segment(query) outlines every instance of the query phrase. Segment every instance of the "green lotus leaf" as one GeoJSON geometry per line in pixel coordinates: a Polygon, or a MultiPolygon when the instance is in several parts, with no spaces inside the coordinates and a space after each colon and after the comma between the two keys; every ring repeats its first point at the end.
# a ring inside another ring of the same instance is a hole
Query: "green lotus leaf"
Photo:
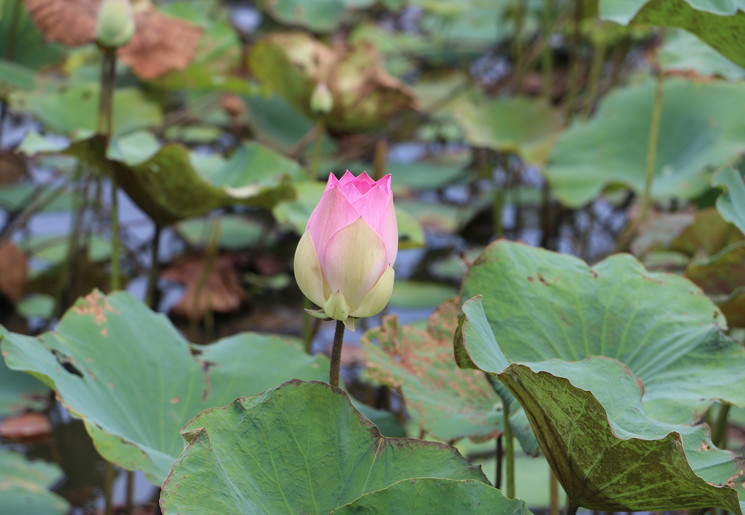
{"type": "MultiPolygon", "coordinates": [[[[65,53],[65,49],[61,45],[51,44],[45,41],[43,36],[36,27],[30,17],[26,8],[14,0],[0,0],[0,34],[9,35],[0,39],[0,56],[12,56],[13,61],[27,68],[38,69],[49,65],[61,59],[65,53]]],[[[0,71],[0,76],[6,77],[0,71]]]]}
{"type": "Polygon", "coordinates": [[[8,367],[32,373],[54,388],[62,403],[75,415],[82,418],[100,454],[126,469],[143,471],[153,484],[161,484],[184,445],[178,432],[188,420],[206,408],[224,405],[241,395],[255,394],[292,378],[318,380],[328,377],[328,361],[322,356],[311,357],[304,353],[298,344],[282,338],[248,333],[239,334],[206,346],[192,347],[162,315],[156,314],[127,293],[121,292],[107,296],[94,292],[76,303],[63,317],[55,331],[34,338],[2,330],[2,348],[8,367]]]}
{"type": "Polygon", "coordinates": [[[665,71],[680,72],[693,72],[702,76],[715,76],[722,77],[728,80],[735,81],[745,78],[745,68],[734,63],[701,41],[698,37],[684,30],[671,29],[666,32],[663,45],[659,53],[659,61],[661,66],[665,71]]]}
{"type": "Polygon", "coordinates": [[[50,394],[49,388],[32,376],[28,374],[11,370],[6,366],[4,358],[0,357],[0,384],[3,386],[0,389],[0,415],[4,415],[12,412],[23,411],[27,409],[41,409],[49,403],[48,399],[50,394]]]}
{"type": "Polygon", "coordinates": [[[14,513],[26,515],[64,515],[70,511],[70,507],[66,500],[47,489],[62,478],[63,472],[56,465],[39,461],[27,461],[25,457],[19,453],[3,450],[0,455],[0,505],[5,513],[14,513]]]}
{"type": "Polygon", "coordinates": [[[637,23],[683,28],[693,33],[733,62],[745,67],[745,42],[739,37],[745,27],[745,3],[741,0],[601,0],[599,4],[599,13],[601,18],[614,21],[622,24],[637,23]]]}
{"type": "Polygon", "coordinates": [[[270,207],[281,200],[293,198],[292,181],[301,175],[301,169],[298,164],[260,145],[253,143],[245,143],[226,161],[219,160],[218,166],[209,170],[198,167],[187,148],[177,144],[166,144],[151,157],[140,164],[113,166],[117,181],[137,205],[160,225],[167,225],[176,221],[200,215],[216,208],[238,204],[253,206],[270,207]]]}
{"type": "Polygon", "coordinates": [[[197,513],[204,510],[205,499],[209,499],[210,511],[227,514],[258,513],[327,513],[366,494],[386,488],[400,480],[423,477],[461,480],[466,478],[487,483],[481,470],[472,466],[452,447],[422,440],[383,437],[374,425],[353,408],[345,393],[324,383],[294,380],[254,397],[240,398],[230,405],[202,412],[185,426],[182,433],[188,444],[163,485],[161,505],[165,513],[197,513]]]}
{"type": "Polygon", "coordinates": [[[714,178],[713,185],[722,187],[727,191],[717,199],[717,208],[724,219],[735,224],[744,235],[745,233],[745,183],[741,175],[732,169],[726,169],[717,174],[714,178]]]}
{"type": "Polygon", "coordinates": [[[667,510],[716,506],[741,514],[735,479],[743,473],[732,454],[713,447],[706,427],[667,423],[649,416],[642,401],[644,388],[638,377],[624,363],[602,356],[590,356],[581,361],[570,362],[559,359],[549,359],[539,362],[512,361],[503,351],[514,354],[509,338],[500,338],[508,345],[497,343],[481,297],[477,296],[464,303],[462,322],[456,344],[456,353],[461,366],[475,367],[495,375],[504,384],[523,406],[542,449],[569,498],[570,506],[612,511],[667,510]]]}
{"type": "MultiPolygon", "coordinates": [[[[665,80],[659,137],[652,189],[653,199],[666,200],[673,198],[693,199],[709,188],[711,170],[734,162],[745,150],[745,120],[730,106],[745,103],[745,91],[740,84],[715,82],[701,83],[676,78],[665,80]]],[[[578,207],[590,202],[606,188],[621,186],[641,193],[644,188],[650,120],[655,88],[651,80],[640,84],[618,89],[606,96],[593,119],[576,123],[559,137],[544,171],[557,198],[567,206],[578,207]]]]}
{"type": "Polygon", "coordinates": [[[500,491],[479,481],[426,478],[401,480],[384,489],[364,495],[356,500],[333,511],[334,515],[361,513],[381,513],[403,515],[415,513],[494,513],[516,515],[531,514],[524,501],[506,498],[500,491]]]}
{"type": "Polygon", "coordinates": [[[722,310],[730,325],[736,327],[745,327],[745,294],[745,241],[739,241],[724,249],[713,256],[693,261],[686,267],[685,275],[709,294],[722,310]]]}
{"type": "Polygon", "coordinates": [[[472,146],[488,148],[502,152],[518,153],[528,164],[541,164],[545,162],[564,125],[564,119],[561,113],[542,101],[526,98],[490,99],[480,92],[473,91],[461,96],[449,106],[448,110],[462,126],[467,140],[472,146]]]}
{"type": "Polygon", "coordinates": [[[446,441],[467,437],[490,438],[503,431],[503,417],[500,398],[495,393],[482,373],[458,368],[452,358],[452,336],[457,324],[459,309],[458,299],[451,299],[441,305],[430,318],[426,330],[420,330],[410,326],[400,326],[396,317],[385,317],[381,326],[368,331],[361,339],[367,375],[370,379],[400,390],[413,422],[438,439],[446,441]]]}
{"type": "MultiPolygon", "coordinates": [[[[97,124],[99,97],[99,84],[85,83],[54,91],[42,91],[18,92],[11,95],[11,105],[20,112],[28,112],[40,120],[49,131],[77,137],[87,137],[96,130],[97,124]]],[[[113,97],[113,112],[112,129],[114,136],[120,136],[141,129],[160,126],[162,122],[162,111],[159,105],[151,100],[138,88],[122,88],[115,91],[113,97]]]]}
{"type": "Polygon", "coordinates": [[[461,298],[482,295],[487,319],[504,355],[512,362],[536,362],[554,359],[577,361],[589,356],[605,356],[625,363],[644,384],[644,409],[650,416],[669,423],[688,424],[696,420],[717,400],[724,400],[740,406],[745,405],[745,349],[722,333],[727,324],[718,308],[689,280],[672,274],[650,273],[632,256],[625,254],[614,255],[591,267],[578,258],[505,241],[497,241],[489,246],[475,262],[463,283],[461,298]]]}

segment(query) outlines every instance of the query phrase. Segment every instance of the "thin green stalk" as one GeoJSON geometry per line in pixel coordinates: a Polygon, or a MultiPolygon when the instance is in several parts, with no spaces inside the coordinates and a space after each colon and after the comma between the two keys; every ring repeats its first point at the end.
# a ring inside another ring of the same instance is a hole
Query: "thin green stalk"
{"type": "Polygon", "coordinates": [[[572,53],[571,61],[568,74],[568,87],[566,95],[565,106],[568,120],[572,119],[575,101],[579,91],[580,74],[579,71],[581,58],[580,54],[582,13],[583,0],[575,0],[575,9],[573,22],[574,26],[573,30],[572,53]]]}
{"type": "Polygon", "coordinates": [[[728,423],[728,418],[731,406],[732,405],[724,401],[720,406],[717,414],[717,418],[712,431],[712,441],[714,445],[725,450],[728,443],[727,439],[728,423]]]}
{"type": "Polygon", "coordinates": [[[505,460],[506,471],[505,475],[506,479],[506,496],[509,498],[515,498],[515,455],[513,434],[509,419],[510,410],[506,405],[503,410],[504,422],[504,438],[505,460]]]}
{"type": "Polygon", "coordinates": [[[656,69],[656,83],[654,101],[651,117],[645,171],[645,181],[642,201],[641,212],[638,221],[638,225],[643,224],[648,217],[652,201],[651,193],[656,163],[656,159],[660,129],[661,115],[662,111],[664,84],[664,79],[659,69],[656,69]]]}
{"type": "Polygon", "coordinates": [[[157,284],[159,272],[159,250],[161,233],[161,229],[160,225],[156,223],[154,227],[154,232],[151,243],[151,252],[150,267],[148,273],[146,296],[146,304],[153,309],[156,309],[157,299],[157,284]]]}
{"type": "Polygon", "coordinates": [[[550,492],[549,511],[549,515],[559,515],[559,507],[560,501],[558,484],[558,480],[556,475],[553,470],[554,469],[549,469],[549,482],[550,492]]]}
{"type": "Polygon", "coordinates": [[[602,24],[597,40],[594,50],[589,76],[585,102],[582,117],[587,119],[592,112],[593,106],[598,94],[601,72],[605,61],[607,45],[605,36],[602,31],[602,24]]]}
{"type": "Polygon", "coordinates": [[[341,356],[345,327],[343,321],[336,321],[335,331],[331,355],[330,374],[329,384],[335,387],[339,387],[339,382],[341,362],[341,356]]]}
{"type": "Polygon", "coordinates": [[[543,17],[542,23],[543,25],[543,32],[545,36],[545,43],[543,47],[542,58],[543,90],[543,96],[547,103],[551,103],[553,96],[553,53],[551,43],[551,39],[554,29],[553,0],[544,0],[543,17]]]}
{"type": "Polygon", "coordinates": [[[515,13],[515,19],[512,46],[513,60],[515,73],[514,80],[514,90],[515,94],[519,93],[522,87],[525,71],[525,47],[523,39],[523,33],[526,7],[524,0],[517,0],[514,5],[515,13]]]}
{"type": "Polygon", "coordinates": [[[104,491],[104,511],[105,515],[113,515],[114,512],[112,495],[113,489],[113,483],[115,475],[114,465],[110,462],[106,460],[105,465],[103,485],[104,491]]]}
{"type": "Polygon", "coordinates": [[[500,187],[495,180],[494,187],[494,193],[492,203],[492,211],[493,233],[496,239],[504,238],[504,227],[502,213],[505,202],[505,187],[500,187]]]}
{"type": "Polygon", "coordinates": [[[496,489],[501,489],[502,479],[502,467],[504,451],[503,450],[503,435],[499,435],[496,439],[495,464],[495,481],[494,485],[496,489]]]}
{"type": "Polygon", "coordinates": [[[387,139],[382,138],[377,141],[375,148],[374,160],[373,179],[377,181],[385,175],[387,170],[388,148],[387,139]]]}
{"type": "MultiPolygon", "coordinates": [[[[211,272],[217,257],[221,227],[219,218],[214,220],[207,246],[205,260],[199,276],[196,285],[192,308],[192,313],[199,313],[200,300],[204,287],[211,272]]],[[[191,319],[190,330],[190,334],[196,335],[198,318],[194,315],[191,319]]],[[[206,305],[205,322],[209,323],[211,319],[207,317],[211,310],[209,305],[206,305]]]]}
{"type": "Polygon", "coordinates": [[[303,337],[304,349],[307,354],[312,354],[313,327],[313,318],[305,309],[313,309],[313,305],[310,300],[304,297],[303,300],[303,337]]]}
{"type": "Polygon", "coordinates": [[[129,515],[133,513],[134,504],[133,500],[134,492],[134,472],[127,469],[126,474],[126,485],[125,508],[125,513],[129,515]]]}
{"type": "MultiPolygon", "coordinates": [[[[107,143],[112,134],[113,98],[116,64],[116,50],[112,48],[102,48],[102,64],[100,84],[101,88],[99,102],[97,130],[105,137],[107,143]]],[[[115,178],[112,172],[111,187],[111,244],[112,248],[111,255],[111,271],[110,290],[120,289],[121,285],[119,257],[121,245],[120,241],[118,213],[118,190],[115,178]]]]}

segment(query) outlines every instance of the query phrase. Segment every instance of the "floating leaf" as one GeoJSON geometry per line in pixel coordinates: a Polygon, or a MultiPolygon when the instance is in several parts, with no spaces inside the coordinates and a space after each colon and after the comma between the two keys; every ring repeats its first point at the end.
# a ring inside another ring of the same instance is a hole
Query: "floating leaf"
{"type": "Polygon", "coordinates": [[[644,409],[651,416],[670,423],[692,423],[714,402],[721,399],[739,405],[745,405],[745,349],[722,333],[726,323],[715,305],[693,284],[684,278],[670,274],[648,272],[635,258],[625,254],[614,255],[591,267],[577,258],[506,241],[497,241],[488,247],[473,265],[463,284],[462,299],[483,294],[483,305],[492,330],[505,355],[514,362],[537,362],[556,358],[574,362],[593,355],[614,358],[627,365],[645,384],[644,409]]]}
{"type": "Polygon", "coordinates": [[[722,187],[727,191],[717,199],[717,208],[724,219],[735,224],[744,235],[745,233],[745,183],[741,175],[732,169],[727,169],[718,173],[714,178],[713,185],[722,187]]]}
{"type": "Polygon", "coordinates": [[[614,21],[625,25],[630,23],[649,24],[682,28],[692,32],[723,55],[741,66],[745,66],[745,44],[739,36],[745,28],[745,5],[739,0],[728,1],[714,0],[601,0],[599,4],[599,13],[601,18],[614,21]]]}
{"type": "Polygon", "coordinates": [[[295,380],[256,396],[236,400],[232,405],[200,413],[181,432],[189,444],[175,464],[162,489],[161,506],[165,512],[194,512],[204,508],[204,498],[210,497],[210,509],[220,513],[232,514],[260,512],[327,513],[366,494],[388,487],[399,480],[422,477],[486,481],[480,470],[471,466],[452,447],[419,440],[382,437],[375,426],[353,408],[347,396],[340,390],[323,383],[307,383],[295,380]]]}
{"type": "Polygon", "coordinates": [[[450,285],[438,283],[406,280],[400,280],[395,282],[393,293],[390,301],[391,305],[402,308],[413,309],[433,308],[444,301],[458,294],[456,289],[450,285]]]}
{"type": "Polygon", "coordinates": [[[468,142],[473,146],[493,149],[502,152],[518,153],[528,164],[541,164],[545,162],[555,141],[564,125],[563,117],[559,111],[552,108],[543,101],[526,98],[490,99],[480,92],[473,91],[460,97],[447,108],[463,128],[468,142]]]}
{"type": "MultiPolygon", "coordinates": [[[[652,191],[653,198],[663,200],[674,198],[694,199],[709,187],[711,169],[733,162],[745,151],[745,121],[730,106],[745,103],[745,90],[738,84],[714,82],[700,84],[674,77],[665,81],[660,129],[652,191]]],[[[576,123],[561,135],[554,148],[544,173],[552,184],[553,192],[562,203],[572,207],[579,207],[591,201],[606,188],[620,185],[641,193],[644,187],[650,119],[654,95],[654,85],[651,80],[638,85],[619,89],[607,95],[593,119],[576,123]]]]}
{"type": "Polygon", "coordinates": [[[336,515],[359,513],[474,513],[487,512],[516,515],[531,514],[524,501],[505,498],[500,491],[479,481],[424,478],[402,480],[381,490],[364,495],[354,501],[331,512],[336,515]]]}
{"type": "Polygon", "coordinates": [[[0,88],[8,87],[15,88],[25,89],[29,90],[34,88],[35,84],[36,75],[33,69],[24,66],[8,60],[0,58],[0,88]]]}
{"type": "Polygon", "coordinates": [[[437,438],[446,441],[466,437],[492,438],[503,431],[501,402],[482,373],[459,369],[453,361],[452,348],[452,336],[456,328],[459,304],[456,298],[443,303],[430,317],[427,330],[420,330],[410,326],[400,326],[395,317],[384,317],[382,325],[367,332],[362,339],[366,370],[369,378],[386,385],[401,390],[407,408],[414,422],[437,438]]]}
{"type": "Polygon", "coordinates": [[[38,461],[27,461],[23,455],[15,452],[3,451],[0,455],[0,503],[5,513],[16,513],[26,515],[64,515],[70,511],[70,506],[63,498],[49,491],[48,488],[61,479],[64,473],[54,464],[38,461]]]}
{"type": "Polygon", "coordinates": [[[9,367],[34,373],[55,389],[63,404],[73,413],[84,420],[98,450],[104,457],[130,470],[141,469],[152,483],[160,484],[183,447],[178,431],[189,419],[204,409],[228,403],[240,395],[255,394],[291,378],[322,379],[328,377],[328,361],[322,356],[310,357],[298,345],[283,338],[246,333],[227,338],[211,345],[192,348],[163,315],[155,314],[126,292],[104,296],[96,292],[77,302],[64,316],[55,330],[35,338],[3,331],[2,347],[9,367]]]}
{"type": "MultiPolygon", "coordinates": [[[[554,359],[535,363],[515,362],[507,358],[491,329],[479,296],[464,303],[464,317],[456,349],[460,365],[478,368],[497,376],[518,400],[525,410],[542,449],[568,496],[571,506],[614,511],[667,510],[716,506],[741,514],[737,492],[732,488],[735,478],[743,474],[737,465],[732,454],[713,447],[706,426],[690,426],[665,423],[650,417],[642,404],[643,383],[621,362],[597,355],[575,363],[554,359]]],[[[514,341],[506,338],[499,340],[514,345],[514,341]]]]}

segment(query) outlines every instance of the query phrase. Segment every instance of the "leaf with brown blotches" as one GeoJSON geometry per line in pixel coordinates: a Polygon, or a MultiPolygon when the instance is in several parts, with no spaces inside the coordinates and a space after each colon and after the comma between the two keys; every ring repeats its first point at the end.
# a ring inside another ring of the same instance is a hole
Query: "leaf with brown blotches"
{"type": "Polygon", "coordinates": [[[25,0],[26,6],[35,24],[43,34],[46,40],[60,43],[70,46],[79,46],[87,44],[95,40],[95,34],[96,16],[102,0],[25,0]]]}
{"type": "Polygon", "coordinates": [[[51,433],[52,427],[48,417],[42,413],[30,412],[20,414],[4,419],[0,425],[0,437],[11,442],[22,443],[37,443],[42,442],[48,439],[51,433]]]}
{"type": "Polygon", "coordinates": [[[130,42],[119,50],[119,58],[130,66],[135,74],[142,79],[154,79],[170,71],[185,69],[194,57],[198,43],[202,33],[202,29],[186,21],[166,16],[153,9],[149,9],[136,14],[136,31],[130,42]]]}
{"type": "Polygon", "coordinates": [[[6,241],[0,245],[0,293],[13,303],[17,302],[23,296],[25,284],[28,277],[28,260],[26,255],[10,242],[6,241]]]}
{"type": "Polygon", "coordinates": [[[189,318],[201,318],[208,312],[215,312],[226,313],[238,310],[243,302],[249,297],[240,282],[238,273],[235,267],[233,255],[224,254],[217,257],[204,278],[204,268],[206,264],[204,256],[188,257],[178,261],[163,272],[162,276],[175,282],[187,285],[186,289],[178,303],[171,308],[172,314],[189,318]]]}

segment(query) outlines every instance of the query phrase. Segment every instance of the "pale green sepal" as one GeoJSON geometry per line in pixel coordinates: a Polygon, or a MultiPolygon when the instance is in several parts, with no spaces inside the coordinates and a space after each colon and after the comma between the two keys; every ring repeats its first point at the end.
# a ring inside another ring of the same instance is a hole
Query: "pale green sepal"
{"type": "Polygon", "coordinates": [[[344,321],[348,319],[350,311],[349,305],[343,295],[340,291],[336,291],[331,296],[327,302],[325,303],[324,310],[327,316],[335,320],[344,321]]]}
{"type": "Polygon", "coordinates": [[[309,314],[310,316],[323,320],[328,320],[329,318],[324,310],[321,309],[317,310],[309,309],[305,309],[305,312],[309,314]]]}
{"type": "Polygon", "coordinates": [[[360,304],[351,314],[351,316],[358,317],[368,317],[376,315],[387,305],[391,298],[394,284],[395,273],[392,267],[388,266],[369,293],[366,295],[360,304]]]}
{"type": "Polygon", "coordinates": [[[294,272],[297,283],[304,295],[315,304],[323,307],[326,301],[324,294],[323,277],[315,248],[309,233],[305,232],[299,241],[294,258],[294,272]]]}
{"type": "Polygon", "coordinates": [[[344,320],[343,319],[343,323],[346,329],[352,332],[355,332],[355,323],[356,319],[351,316],[344,320]]]}

